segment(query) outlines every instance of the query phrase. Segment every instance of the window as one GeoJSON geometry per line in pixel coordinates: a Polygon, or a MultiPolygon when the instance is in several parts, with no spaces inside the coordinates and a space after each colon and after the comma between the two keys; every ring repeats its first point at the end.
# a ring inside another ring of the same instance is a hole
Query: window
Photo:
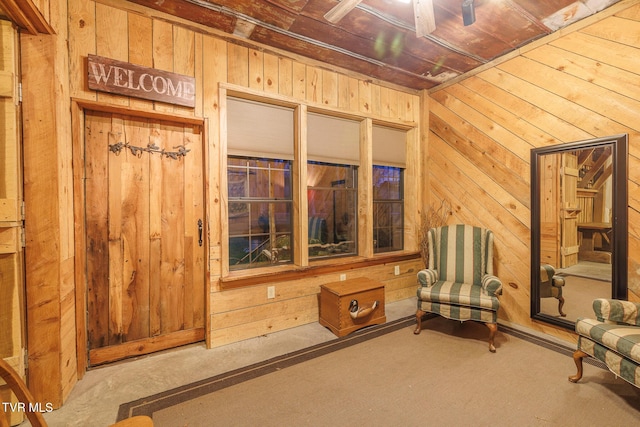
{"type": "Polygon", "coordinates": [[[309,259],[345,255],[355,255],[357,251],[357,167],[350,165],[331,164],[310,161],[308,165],[308,207],[309,227],[308,231],[309,259]]]}
{"type": "MultiPolygon", "coordinates": [[[[335,257],[355,256],[404,250],[405,214],[404,187],[408,131],[376,123],[369,119],[339,117],[291,104],[284,106],[232,97],[226,97],[227,126],[226,142],[227,221],[223,229],[228,245],[222,253],[229,272],[282,265],[299,265],[305,267],[314,262],[321,265],[335,257]],[[359,221],[358,213],[370,206],[362,203],[372,201],[372,217],[359,221]],[[363,241],[373,242],[363,249],[357,246],[363,241]],[[363,136],[368,129],[373,130],[369,139],[363,136]],[[365,180],[369,188],[358,188],[365,180]],[[365,229],[358,229],[359,224],[367,224],[365,229]],[[298,162],[306,156],[305,163],[298,162]],[[306,123],[306,129],[299,128],[306,123]]],[[[242,279],[245,275],[239,274],[231,279],[242,279]]]]}
{"type": "Polygon", "coordinates": [[[293,225],[292,177],[294,116],[293,109],[228,97],[227,169],[229,254],[229,270],[238,270],[293,262],[292,249],[294,244],[293,225]]]}
{"type": "Polygon", "coordinates": [[[404,207],[403,196],[403,170],[396,167],[373,165],[373,227],[374,253],[403,250],[403,228],[404,207]]]}
{"type": "Polygon", "coordinates": [[[292,259],[292,208],[291,185],[291,161],[238,157],[229,156],[227,168],[228,183],[229,253],[229,264],[230,270],[259,267],[276,263],[290,263],[292,259]]]}
{"type": "Polygon", "coordinates": [[[357,173],[359,161],[360,122],[314,113],[308,113],[307,180],[309,235],[308,255],[310,260],[314,259],[357,254],[357,173]]]}
{"type": "Polygon", "coordinates": [[[404,250],[404,190],[403,173],[405,162],[406,131],[379,126],[373,126],[373,174],[372,178],[373,186],[373,233],[374,253],[404,250]]]}

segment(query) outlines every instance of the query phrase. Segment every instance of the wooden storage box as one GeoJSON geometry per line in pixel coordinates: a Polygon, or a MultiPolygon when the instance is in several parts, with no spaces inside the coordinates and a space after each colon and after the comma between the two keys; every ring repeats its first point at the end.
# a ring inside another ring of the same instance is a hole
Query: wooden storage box
{"type": "Polygon", "coordinates": [[[386,322],[385,309],[385,299],[384,284],[368,278],[356,278],[347,280],[321,285],[320,300],[319,304],[320,308],[319,323],[328,328],[340,338],[356,330],[367,326],[386,322]],[[356,300],[358,304],[358,312],[350,313],[351,300],[356,300]],[[375,302],[375,308],[371,310],[375,302]]]}

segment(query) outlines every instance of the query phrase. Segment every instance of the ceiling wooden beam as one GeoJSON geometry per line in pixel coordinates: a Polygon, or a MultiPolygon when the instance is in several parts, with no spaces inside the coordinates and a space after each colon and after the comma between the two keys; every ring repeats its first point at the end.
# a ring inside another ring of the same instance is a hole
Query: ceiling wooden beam
{"type": "Polygon", "coordinates": [[[363,0],[342,0],[339,4],[334,7],[328,12],[323,16],[326,20],[334,24],[338,22],[360,3],[363,0]]]}
{"type": "Polygon", "coordinates": [[[435,16],[433,4],[433,0],[413,0],[414,12],[415,17],[416,37],[422,37],[435,31],[436,27],[435,16]]]}

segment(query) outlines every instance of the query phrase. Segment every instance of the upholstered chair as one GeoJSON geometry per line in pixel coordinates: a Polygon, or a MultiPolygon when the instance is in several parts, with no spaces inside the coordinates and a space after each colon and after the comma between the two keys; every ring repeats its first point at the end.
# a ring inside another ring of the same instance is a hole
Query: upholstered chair
{"type": "Polygon", "coordinates": [[[561,317],[565,317],[566,315],[562,310],[565,300],[562,293],[565,282],[564,278],[555,274],[555,270],[554,267],[548,264],[542,264],[540,267],[540,279],[539,292],[540,298],[548,298],[552,297],[558,299],[558,310],[561,317]]]}
{"type": "Polygon", "coordinates": [[[578,334],[577,350],[572,355],[577,368],[577,373],[568,379],[572,382],[578,382],[583,376],[583,358],[588,356],[593,357],[603,362],[613,373],[636,387],[640,387],[640,303],[620,300],[599,298],[593,301],[593,308],[596,319],[586,318],[578,318],[575,325],[575,329],[578,334]]]}
{"type": "MultiPolygon", "coordinates": [[[[40,411],[33,409],[38,407],[43,402],[37,402],[18,373],[4,359],[0,358],[0,379],[4,381],[15,395],[18,400],[14,404],[22,403],[25,408],[24,413],[32,427],[47,427],[48,425],[44,417],[40,411]]],[[[144,415],[140,415],[125,419],[110,425],[110,427],[153,427],[153,420],[148,416],[144,415]]],[[[5,405],[0,406],[0,427],[9,427],[10,414],[4,409],[5,405]]]]}
{"type": "Polygon", "coordinates": [[[495,352],[494,338],[497,330],[497,314],[500,304],[498,298],[502,291],[502,284],[499,278],[493,275],[493,234],[490,230],[469,225],[459,224],[433,228],[428,231],[428,267],[417,274],[418,282],[417,295],[418,299],[416,316],[417,326],[413,333],[420,334],[422,317],[426,313],[434,313],[450,319],[462,321],[472,320],[484,323],[489,329],[489,351],[495,352]]]}

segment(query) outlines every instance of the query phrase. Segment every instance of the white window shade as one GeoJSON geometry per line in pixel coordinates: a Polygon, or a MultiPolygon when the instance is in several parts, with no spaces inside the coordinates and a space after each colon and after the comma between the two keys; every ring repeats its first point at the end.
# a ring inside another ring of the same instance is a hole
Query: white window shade
{"type": "Polygon", "coordinates": [[[397,129],[374,125],[372,131],[373,135],[372,148],[373,164],[383,166],[390,166],[406,168],[406,131],[397,129]]]}
{"type": "Polygon", "coordinates": [[[308,123],[307,142],[307,154],[308,160],[332,163],[359,165],[360,122],[335,117],[313,113],[309,113],[307,123],[308,123]]]}
{"type": "Polygon", "coordinates": [[[233,155],[290,160],[294,159],[294,113],[293,109],[241,99],[228,97],[227,102],[227,151],[229,155],[233,155]]]}

